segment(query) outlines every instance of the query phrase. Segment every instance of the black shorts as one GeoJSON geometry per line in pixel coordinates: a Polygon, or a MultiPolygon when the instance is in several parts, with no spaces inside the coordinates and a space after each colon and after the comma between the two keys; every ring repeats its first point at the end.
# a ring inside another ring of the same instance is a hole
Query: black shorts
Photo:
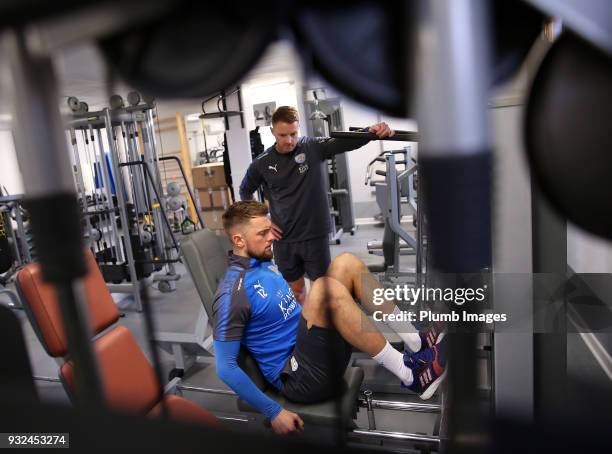
{"type": "Polygon", "coordinates": [[[326,274],[327,269],[331,262],[331,258],[329,246],[329,241],[327,236],[323,236],[307,240],[292,242],[274,241],[274,260],[284,278],[289,282],[296,281],[306,274],[313,281],[326,274]]]}
{"type": "Polygon", "coordinates": [[[300,317],[295,348],[288,360],[281,375],[282,386],[281,393],[290,400],[299,403],[312,403],[326,400],[334,396],[334,388],[339,384],[350,360],[352,348],[334,328],[324,328],[313,326],[309,330],[305,319],[300,317]]]}

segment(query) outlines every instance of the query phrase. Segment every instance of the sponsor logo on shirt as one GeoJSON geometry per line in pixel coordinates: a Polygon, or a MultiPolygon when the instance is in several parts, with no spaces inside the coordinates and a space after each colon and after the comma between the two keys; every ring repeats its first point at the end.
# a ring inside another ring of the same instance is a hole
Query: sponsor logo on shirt
{"type": "Polygon", "coordinates": [[[256,291],[260,296],[260,297],[265,298],[268,296],[264,288],[258,280],[256,284],[254,284],[254,288],[256,291]]]}
{"type": "Polygon", "coordinates": [[[288,291],[284,292],[280,290],[277,292],[277,296],[280,300],[278,305],[282,313],[285,321],[297,307],[297,303],[293,294],[289,288],[288,291]]]}
{"type": "Polygon", "coordinates": [[[278,163],[273,166],[269,165],[268,168],[268,170],[274,170],[275,173],[279,172],[277,171],[277,167],[278,163]]]}
{"type": "Polygon", "coordinates": [[[295,156],[295,162],[299,163],[297,164],[302,164],[305,162],[306,158],[305,153],[300,153],[295,156]]]}
{"type": "Polygon", "coordinates": [[[305,164],[298,167],[299,173],[302,174],[306,172],[309,168],[308,164],[305,164]]]}

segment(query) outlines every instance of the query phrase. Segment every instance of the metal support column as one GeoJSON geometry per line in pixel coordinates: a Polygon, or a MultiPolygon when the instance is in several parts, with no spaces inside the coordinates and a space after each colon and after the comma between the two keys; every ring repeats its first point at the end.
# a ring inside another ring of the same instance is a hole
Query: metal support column
{"type": "MultiPolygon", "coordinates": [[[[418,18],[416,34],[417,44],[416,87],[420,143],[419,147],[420,197],[424,202],[428,224],[428,247],[431,252],[430,270],[445,273],[477,273],[491,264],[490,189],[491,146],[487,116],[487,102],[489,82],[489,43],[487,2],[483,0],[431,0],[418,3],[418,18]]],[[[481,424],[477,380],[476,335],[465,333],[449,334],[448,347],[448,379],[449,405],[444,407],[449,427],[441,427],[454,451],[473,451],[484,448],[486,440],[481,424]]],[[[454,328],[459,331],[463,329],[460,321],[454,328]]],[[[442,283],[450,288],[457,282],[442,283]]]]}
{"type": "Polygon", "coordinates": [[[131,240],[128,219],[128,215],[125,200],[126,195],[124,189],[123,182],[123,178],[118,160],[119,159],[117,150],[112,148],[116,146],[113,135],[113,125],[110,110],[106,107],[103,112],[108,141],[111,147],[111,162],[115,178],[116,192],[122,229],[124,238],[126,261],[130,277],[133,297],[136,304],[137,311],[142,311],[142,305],[134,259],[134,255],[131,240]]]}
{"type": "Polygon", "coordinates": [[[84,255],[78,203],[74,191],[74,184],[64,131],[65,127],[60,116],[56,80],[51,60],[48,56],[32,55],[28,50],[22,30],[14,30],[4,34],[6,49],[11,66],[13,102],[15,113],[15,134],[18,162],[23,177],[26,199],[24,204],[28,210],[44,279],[55,287],[68,343],[68,350],[74,364],[77,406],[102,409],[104,401],[100,377],[91,342],[91,333],[82,280],[87,271],[84,255]],[[54,216],[53,229],[49,228],[50,215],[54,216]]]}

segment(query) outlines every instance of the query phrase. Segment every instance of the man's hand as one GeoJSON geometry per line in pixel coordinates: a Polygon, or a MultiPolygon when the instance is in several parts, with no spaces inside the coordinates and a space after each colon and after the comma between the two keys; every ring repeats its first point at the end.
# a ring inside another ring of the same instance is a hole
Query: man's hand
{"type": "Polygon", "coordinates": [[[368,131],[377,135],[379,139],[383,139],[388,137],[392,137],[396,132],[390,128],[386,123],[382,122],[373,125],[369,127],[368,131]]]}
{"type": "Polygon", "coordinates": [[[273,236],[273,240],[280,240],[283,236],[283,232],[276,224],[272,223],[271,226],[271,232],[273,236]]]}
{"type": "Polygon", "coordinates": [[[271,422],[272,427],[276,433],[280,434],[284,434],[297,433],[302,431],[304,427],[304,423],[300,417],[296,414],[292,412],[283,409],[271,422]]]}

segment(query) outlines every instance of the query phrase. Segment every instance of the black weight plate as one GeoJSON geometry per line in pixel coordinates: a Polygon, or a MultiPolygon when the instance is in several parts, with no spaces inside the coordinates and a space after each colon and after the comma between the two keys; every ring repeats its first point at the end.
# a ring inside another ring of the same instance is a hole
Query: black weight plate
{"type": "Polygon", "coordinates": [[[135,106],[139,104],[141,100],[140,94],[136,91],[132,91],[127,94],[127,98],[128,102],[131,106],[135,106]]]}
{"type": "MultiPolygon", "coordinates": [[[[314,67],[322,76],[339,89],[354,99],[391,115],[402,117],[409,113],[414,87],[413,75],[416,62],[415,48],[417,7],[417,2],[375,1],[361,0],[347,4],[343,2],[304,2],[294,23],[307,62],[311,60],[314,67]]],[[[492,41],[494,50],[492,82],[498,85],[514,74],[541,31],[543,20],[541,14],[523,2],[498,0],[492,3],[492,41]]]]}
{"type": "Polygon", "coordinates": [[[109,99],[109,104],[112,110],[113,109],[118,109],[124,107],[124,102],[123,98],[119,95],[117,94],[113,94],[109,99]]]}
{"type": "Polygon", "coordinates": [[[67,102],[68,107],[69,107],[72,112],[77,112],[79,108],[80,104],[79,100],[75,97],[71,96],[72,97],[68,97],[67,102]]]}
{"type": "Polygon", "coordinates": [[[296,31],[301,43],[306,63],[312,58],[312,65],[323,77],[346,94],[363,103],[392,115],[404,117],[407,111],[408,88],[413,85],[407,81],[405,74],[412,74],[403,68],[406,52],[404,31],[412,28],[405,22],[408,15],[404,10],[406,3],[387,0],[377,2],[365,1],[343,2],[305,2],[297,15],[294,23],[296,31]]]}
{"type": "Polygon", "coordinates": [[[554,206],[568,219],[587,230],[603,237],[612,238],[612,212],[609,208],[612,192],[612,129],[610,123],[612,116],[612,59],[580,38],[568,32],[555,42],[543,60],[530,90],[525,119],[526,147],[534,178],[554,206]]]}
{"type": "Polygon", "coordinates": [[[257,5],[230,1],[209,3],[192,1],[179,2],[176,8],[161,18],[133,30],[127,31],[101,41],[100,46],[107,60],[124,80],[141,92],[158,97],[204,97],[218,92],[238,82],[256,62],[269,44],[277,35],[279,21],[289,2],[272,1],[257,5]]]}

